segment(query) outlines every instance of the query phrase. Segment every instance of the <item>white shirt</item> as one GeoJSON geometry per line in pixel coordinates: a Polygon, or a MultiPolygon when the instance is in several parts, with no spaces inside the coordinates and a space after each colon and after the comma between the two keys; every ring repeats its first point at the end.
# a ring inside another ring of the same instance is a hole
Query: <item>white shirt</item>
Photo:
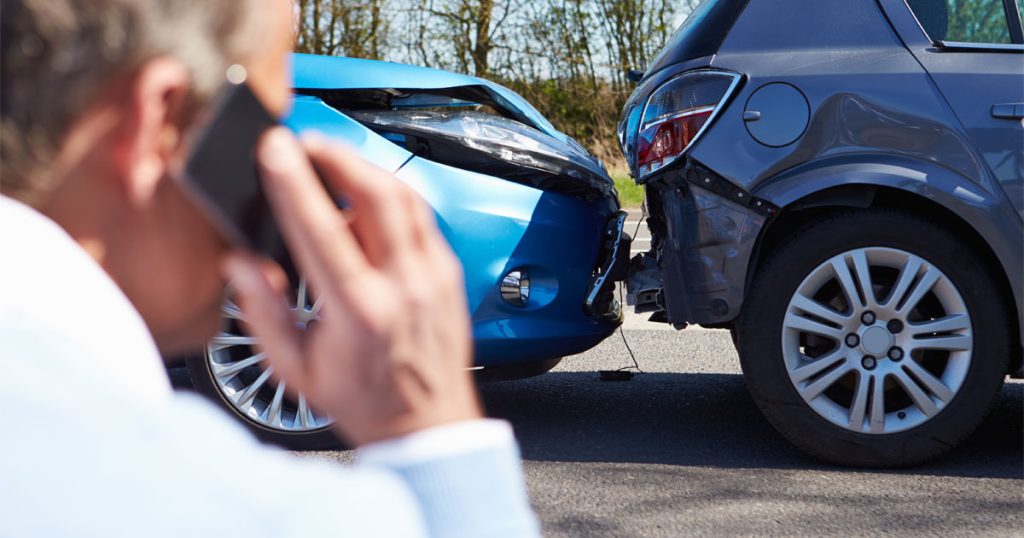
{"type": "Polygon", "coordinates": [[[139,314],[107,274],[56,224],[25,206],[0,195],[0,537],[49,536],[418,536],[430,533],[515,535],[536,534],[536,523],[528,506],[512,432],[504,421],[479,420],[437,428],[361,449],[360,463],[350,468],[290,457],[287,453],[258,444],[240,425],[197,395],[172,392],[158,351],[139,314]],[[492,495],[500,510],[493,511],[478,492],[492,490],[496,480],[499,491],[492,495]]]}

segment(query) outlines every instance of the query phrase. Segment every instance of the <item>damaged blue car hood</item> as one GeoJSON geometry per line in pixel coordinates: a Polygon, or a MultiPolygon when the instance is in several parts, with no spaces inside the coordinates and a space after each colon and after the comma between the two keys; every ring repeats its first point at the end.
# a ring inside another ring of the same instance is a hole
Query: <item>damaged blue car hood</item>
{"type": "Polygon", "coordinates": [[[539,130],[564,142],[573,140],[559,131],[538,111],[518,94],[499,84],[475,77],[429,68],[374,60],[301,54],[292,54],[292,63],[294,80],[293,87],[297,89],[314,90],[343,90],[386,88],[416,90],[437,90],[470,86],[479,87],[506,108],[519,114],[539,130]]]}

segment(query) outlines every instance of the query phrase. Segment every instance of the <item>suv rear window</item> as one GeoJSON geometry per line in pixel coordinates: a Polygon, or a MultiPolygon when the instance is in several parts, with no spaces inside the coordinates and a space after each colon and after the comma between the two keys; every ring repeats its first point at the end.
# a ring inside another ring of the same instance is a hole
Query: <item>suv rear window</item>
{"type": "Polygon", "coordinates": [[[1010,26],[1005,5],[1002,0],[906,0],[909,6],[928,35],[932,40],[941,41],[971,43],[1003,44],[1012,44],[1010,26]]]}
{"type": "Polygon", "coordinates": [[[671,65],[692,59],[712,55],[716,53],[733,25],[746,6],[749,0],[702,0],[679,27],[647,69],[647,74],[651,74],[671,65]]]}

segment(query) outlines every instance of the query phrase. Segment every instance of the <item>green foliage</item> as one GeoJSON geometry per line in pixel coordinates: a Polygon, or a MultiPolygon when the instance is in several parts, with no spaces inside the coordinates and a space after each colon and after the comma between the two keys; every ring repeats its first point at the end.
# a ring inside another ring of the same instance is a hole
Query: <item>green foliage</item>
{"type": "Polygon", "coordinates": [[[619,195],[620,204],[625,208],[633,208],[638,207],[643,203],[645,196],[645,192],[644,187],[637,185],[633,179],[625,171],[613,171],[612,176],[619,195]]]}
{"type": "Polygon", "coordinates": [[[953,41],[983,43],[1011,43],[1006,14],[1001,0],[947,0],[949,17],[948,29],[944,40],[953,41]]]}
{"type": "Polygon", "coordinates": [[[599,81],[595,84],[585,80],[548,80],[539,81],[503,80],[499,81],[522,95],[553,123],[556,127],[574,138],[613,168],[625,167],[617,142],[616,128],[621,111],[628,94],[623,91],[615,91],[607,81],[599,81]]]}

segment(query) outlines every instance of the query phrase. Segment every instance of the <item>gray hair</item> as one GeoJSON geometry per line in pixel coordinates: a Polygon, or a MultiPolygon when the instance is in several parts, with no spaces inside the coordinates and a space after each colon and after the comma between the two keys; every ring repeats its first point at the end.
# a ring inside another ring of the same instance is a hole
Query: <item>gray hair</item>
{"type": "Polygon", "coordinates": [[[193,108],[208,100],[222,83],[227,67],[254,52],[260,41],[259,0],[0,0],[0,44],[0,188],[5,194],[30,202],[54,188],[50,166],[59,152],[70,127],[115,77],[130,74],[148,61],[161,56],[171,56],[181,61],[191,73],[193,108]]]}

